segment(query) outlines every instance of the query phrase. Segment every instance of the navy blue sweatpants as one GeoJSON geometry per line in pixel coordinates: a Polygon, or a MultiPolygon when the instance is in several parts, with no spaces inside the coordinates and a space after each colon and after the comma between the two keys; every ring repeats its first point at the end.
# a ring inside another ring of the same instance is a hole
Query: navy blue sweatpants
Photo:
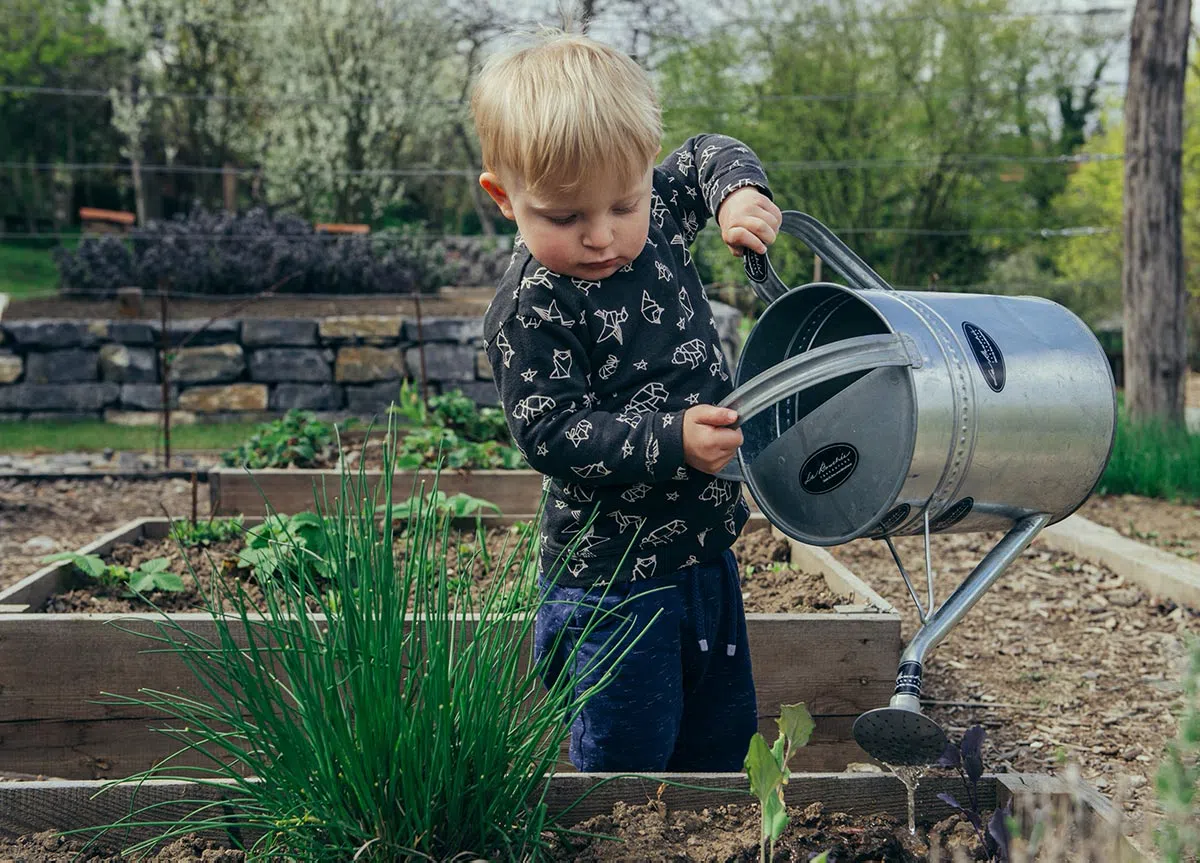
{"type": "Polygon", "coordinates": [[[538,613],[535,631],[535,660],[544,661],[544,682],[551,687],[570,663],[572,674],[588,669],[575,683],[575,695],[592,685],[628,649],[609,684],[587,702],[571,728],[570,759],[578,770],[592,772],[741,771],[750,739],[757,728],[756,702],[736,558],[728,549],[719,558],[647,580],[615,584],[607,588],[574,588],[542,584],[545,600],[538,613]],[[584,633],[590,617],[594,628],[584,633]]]}

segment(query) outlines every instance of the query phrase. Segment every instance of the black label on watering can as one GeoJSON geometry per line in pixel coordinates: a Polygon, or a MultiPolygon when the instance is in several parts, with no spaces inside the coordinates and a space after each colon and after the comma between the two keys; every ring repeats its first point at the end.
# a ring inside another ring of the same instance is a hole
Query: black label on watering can
{"type": "Polygon", "coordinates": [[[856,448],[848,443],[835,443],[824,447],[809,456],[803,464],[799,476],[800,485],[803,490],[813,495],[825,494],[833,490],[850,478],[858,464],[859,458],[856,448]]]}
{"type": "Polygon", "coordinates": [[[768,273],[767,266],[767,259],[765,255],[745,250],[743,254],[744,269],[749,279],[757,283],[761,283],[767,280],[768,273]]]}
{"type": "Polygon", "coordinates": [[[963,322],[962,327],[967,340],[980,368],[984,378],[990,389],[997,393],[1003,390],[1006,382],[1006,372],[1003,354],[994,339],[981,328],[971,322],[963,322]]]}
{"type": "Polygon", "coordinates": [[[905,661],[899,665],[894,694],[910,695],[917,698],[921,697],[922,673],[922,664],[914,661],[905,661]]]}
{"type": "Polygon", "coordinates": [[[965,497],[956,503],[930,523],[930,531],[934,532],[948,529],[962,520],[970,513],[973,507],[973,497],[965,497]]]}
{"type": "Polygon", "coordinates": [[[882,537],[887,535],[907,519],[911,511],[911,506],[908,504],[900,504],[889,511],[883,518],[876,529],[872,532],[872,536],[882,537]]]}

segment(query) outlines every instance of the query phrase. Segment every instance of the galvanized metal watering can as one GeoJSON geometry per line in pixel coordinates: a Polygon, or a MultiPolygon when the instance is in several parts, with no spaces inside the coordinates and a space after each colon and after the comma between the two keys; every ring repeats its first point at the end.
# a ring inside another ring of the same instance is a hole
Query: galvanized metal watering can
{"type": "Polygon", "coordinates": [[[756,291],[768,305],[745,340],[736,375],[737,389],[721,404],[738,411],[745,442],[723,476],[743,480],[765,516],[791,538],[826,547],[869,535],[887,542],[923,623],[903,652],[890,705],[861,715],[853,726],[856,740],[871,755],[892,765],[931,763],[941,755],[947,740],[940,727],[919,710],[923,660],[1045,526],[1067,517],[1091,495],[1109,458],[1116,428],[1115,384],[1104,352],[1087,325],[1065,308],[1044,298],[896,291],[820,222],[800,212],[786,211],[781,230],[801,239],[849,285],[820,282],[789,289],[778,277],[766,256],[746,253],[745,269],[756,291]],[[1007,533],[936,610],[928,538],[934,532],[999,531],[1007,533]],[[927,603],[924,607],[892,543],[892,536],[914,534],[926,536],[927,603]]]}

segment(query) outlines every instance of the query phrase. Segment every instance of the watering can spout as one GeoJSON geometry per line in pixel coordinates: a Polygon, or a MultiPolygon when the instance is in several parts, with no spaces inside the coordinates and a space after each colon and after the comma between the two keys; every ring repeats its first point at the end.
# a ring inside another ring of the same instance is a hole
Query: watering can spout
{"type": "Polygon", "coordinates": [[[924,660],[929,651],[941,642],[1007,568],[1028,546],[1051,518],[1048,514],[1036,514],[1019,519],[1009,532],[988,553],[944,603],[930,616],[909,642],[900,659],[895,691],[888,706],[864,713],[854,722],[853,733],[859,745],[872,757],[890,765],[916,765],[933,763],[942,755],[948,739],[938,724],[921,712],[920,700],[924,660]]]}

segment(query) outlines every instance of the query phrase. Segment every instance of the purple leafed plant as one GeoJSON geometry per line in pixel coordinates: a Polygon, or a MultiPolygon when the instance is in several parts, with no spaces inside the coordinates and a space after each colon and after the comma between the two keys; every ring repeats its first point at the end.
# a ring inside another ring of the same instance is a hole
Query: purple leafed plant
{"type": "Polygon", "coordinates": [[[1011,800],[1003,807],[995,808],[985,826],[984,815],[980,808],[979,781],[984,771],[982,748],[985,732],[982,726],[975,725],[966,732],[958,745],[949,742],[936,766],[956,769],[962,781],[966,795],[965,803],[961,803],[951,794],[943,792],[938,794],[938,798],[964,815],[973,826],[990,861],[1009,863],[1009,837],[1007,821],[1012,814],[1011,800]]]}

